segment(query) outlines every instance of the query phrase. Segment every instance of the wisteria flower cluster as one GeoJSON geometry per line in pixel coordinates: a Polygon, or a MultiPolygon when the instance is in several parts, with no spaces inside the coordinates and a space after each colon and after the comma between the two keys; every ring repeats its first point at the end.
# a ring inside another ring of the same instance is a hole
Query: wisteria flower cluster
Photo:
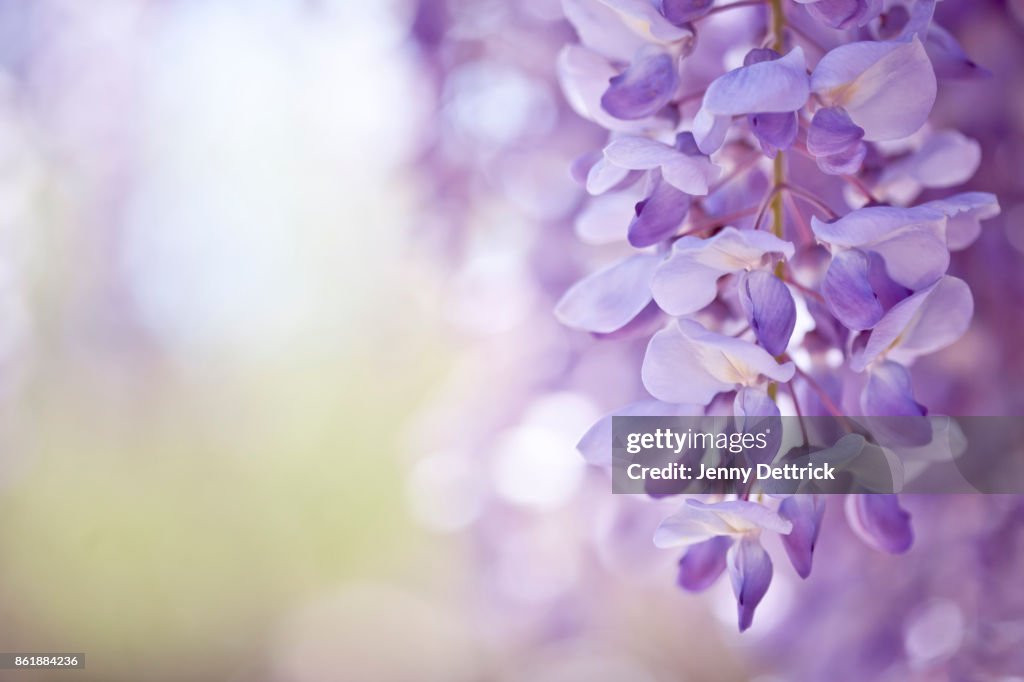
{"type": "MultiPolygon", "coordinates": [[[[980,163],[979,145],[955,130],[935,130],[928,121],[942,79],[984,77],[985,71],[969,59],[951,35],[933,22],[936,0],[738,0],[726,5],[706,0],[563,0],[563,9],[580,39],[562,50],[557,67],[563,92],[577,114],[609,131],[605,148],[581,158],[572,170],[589,197],[575,224],[579,239],[614,252],[618,258],[570,287],[555,310],[562,323],[607,339],[649,338],[640,371],[646,394],[613,415],[814,415],[921,416],[928,410],[915,399],[909,368],[915,360],[952,344],[968,329],[974,308],[970,287],[948,273],[951,252],[969,247],[999,207],[994,195],[974,191],[918,203],[923,190],[950,188],[969,179],[980,163]]],[[[656,546],[686,548],[679,562],[678,585],[689,590],[703,590],[728,571],[738,603],[739,629],[748,628],[773,576],[773,564],[761,541],[765,533],[777,533],[797,574],[808,577],[826,500],[818,495],[689,499],[655,531],[656,546]]],[[[846,513],[854,532],[879,551],[902,553],[914,542],[910,518],[895,495],[847,496],[846,513]]],[[[579,448],[591,463],[610,463],[610,414],[585,435],[579,448]]]]}

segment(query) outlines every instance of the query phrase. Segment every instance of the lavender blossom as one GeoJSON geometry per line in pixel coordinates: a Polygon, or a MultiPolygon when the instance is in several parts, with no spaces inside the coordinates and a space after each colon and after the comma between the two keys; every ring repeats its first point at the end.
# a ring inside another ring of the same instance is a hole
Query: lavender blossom
{"type": "MultiPolygon", "coordinates": [[[[762,9],[706,2],[565,0],[562,6],[580,41],[563,48],[558,65],[563,92],[576,113],[608,131],[600,157],[589,157],[584,183],[588,196],[576,228],[590,242],[617,246],[619,257],[569,288],[555,310],[560,320],[574,328],[604,335],[628,328],[650,337],[639,371],[646,394],[623,394],[621,415],[664,415],[730,409],[743,418],[780,415],[779,386],[788,386],[797,414],[920,416],[928,412],[915,396],[910,368],[917,360],[956,342],[970,327],[974,304],[969,284],[949,274],[951,251],[966,249],[1000,208],[994,196],[972,191],[914,204],[922,190],[949,189],[967,180],[981,163],[978,144],[956,130],[934,131],[928,122],[942,80],[981,72],[950,34],[933,22],[934,0],[894,4],[873,0],[772,0],[762,9]],[[836,34],[826,49],[792,25],[799,12],[836,34]],[[798,313],[802,308],[815,322],[794,342],[798,313]],[[746,55],[742,63],[727,71],[727,51],[746,55]],[[744,19],[728,24],[715,19],[726,11],[744,19]]],[[[761,536],[777,533],[798,576],[809,576],[826,506],[824,497],[686,500],[654,533],[657,547],[688,547],[679,562],[678,585],[700,591],[727,571],[737,597],[739,630],[748,629],[775,573],[761,536]]],[[[861,495],[846,501],[850,527],[870,548],[887,553],[905,553],[914,541],[911,518],[895,496],[861,495]]],[[[591,463],[609,466],[610,423],[606,417],[585,435],[579,448],[591,463]]],[[[907,447],[920,445],[919,434],[907,434],[907,447]]]]}

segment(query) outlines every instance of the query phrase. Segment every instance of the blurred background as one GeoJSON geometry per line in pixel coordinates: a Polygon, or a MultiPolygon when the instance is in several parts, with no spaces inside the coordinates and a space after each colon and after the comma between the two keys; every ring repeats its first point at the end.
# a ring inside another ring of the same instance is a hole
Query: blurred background
{"type": "MultiPolygon", "coordinates": [[[[587,469],[573,448],[580,434],[636,383],[636,365],[618,362],[619,352],[562,330],[549,313],[554,301],[589,265],[572,232],[580,197],[567,168],[603,138],[566,108],[553,76],[557,51],[572,35],[556,0],[392,0],[361,4],[347,0],[1,0],[0,10],[0,650],[86,652],[85,671],[0,673],[0,679],[325,681],[330,680],[822,680],[810,643],[781,656],[778,638],[827,622],[855,660],[880,656],[877,670],[931,672],[965,656],[983,659],[1006,682],[1024,637],[1024,594],[1011,578],[1024,563],[1019,501],[918,501],[919,543],[906,558],[853,552],[841,519],[806,586],[789,573],[778,576],[751,632],[739,637],[727,583],[697,598],[674,588],[674,557],[650,547],[650,531],[667,508],[648,499],[611,499],[604,476],[587,469]],[[1001,585],[1000,613],[988,614],[974,585],[1001,585]],[[841,609],[806,611],[849,588],[841,609]]],[[[925,389],[941,406],[967,414],[1021,414],[1024,258],[1024,3],[945,1],[939,15],[993,78],[942,92],[936,120],[982,141],[986,161],[970,186],[999,193],[1004,213],[953,266],[974,287],[979,320],[964,341],[934,359],[937,379],[925,389]]]]}

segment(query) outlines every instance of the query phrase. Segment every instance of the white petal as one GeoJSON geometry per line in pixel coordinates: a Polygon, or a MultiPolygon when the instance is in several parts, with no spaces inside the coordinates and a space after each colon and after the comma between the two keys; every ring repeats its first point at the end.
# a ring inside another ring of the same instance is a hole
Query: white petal
{"type": "Polygon", "coordinates": [[[645,387],[654,397],[667,402],[708,404],[718,393],[757,384],[762,376],[781,382],[790,381],[795,370],[792,363],[778,364],[767,351],[747,341],[710,332],[694,320],[680,319],[655,334],[649,343],[642,367],[642,377],[645,387]]]}
{"type": "Polygon", "coordinates": [[[711,303],[717,294],[717,280],[722,276],[760,266],[767,254],[778,254],[790,258],[794,252],[793,245],[767,232],[755,230],[738,230],[729,226],[713,237],[706,239],[684,237],[675,242],[671,256],[658,268],[651,284],[653,294],[660,307],[671,315],[681,316],[696,312],[711,303]]]}
{"type": "Polygon", "coordinates": [[[710,184],[720,175],[720,169],[703,156],[689,156],[666,144],[642,136],[622,136],[611,141],[604,149],[604,157],[610,163],[623,168],[634,170],[646,170],[660,167],[664,178],[667,182],[681,191],[694,195],[706,195],[710,184]]]}
{"type": "Polygon", "coordinates": [[[607,158],[602,157],[589,170],[586,181],[586,191],[593,195],[603,194],[613,188],[625,179],[629,173],[629,169],[609,162],[607,158]]]}

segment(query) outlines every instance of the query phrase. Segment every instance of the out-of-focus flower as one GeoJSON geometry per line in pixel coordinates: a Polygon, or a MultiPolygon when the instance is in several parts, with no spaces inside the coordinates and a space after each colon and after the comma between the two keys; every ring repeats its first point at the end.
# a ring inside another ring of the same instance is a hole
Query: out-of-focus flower
{"type": "Polygon", "coordinates": [[[805,5],[807,12],[827,26],[836,29],[844,29],[863,26],[878,16],[882,10],[882,0],[794,0],[798,3],[805,5]]]}

